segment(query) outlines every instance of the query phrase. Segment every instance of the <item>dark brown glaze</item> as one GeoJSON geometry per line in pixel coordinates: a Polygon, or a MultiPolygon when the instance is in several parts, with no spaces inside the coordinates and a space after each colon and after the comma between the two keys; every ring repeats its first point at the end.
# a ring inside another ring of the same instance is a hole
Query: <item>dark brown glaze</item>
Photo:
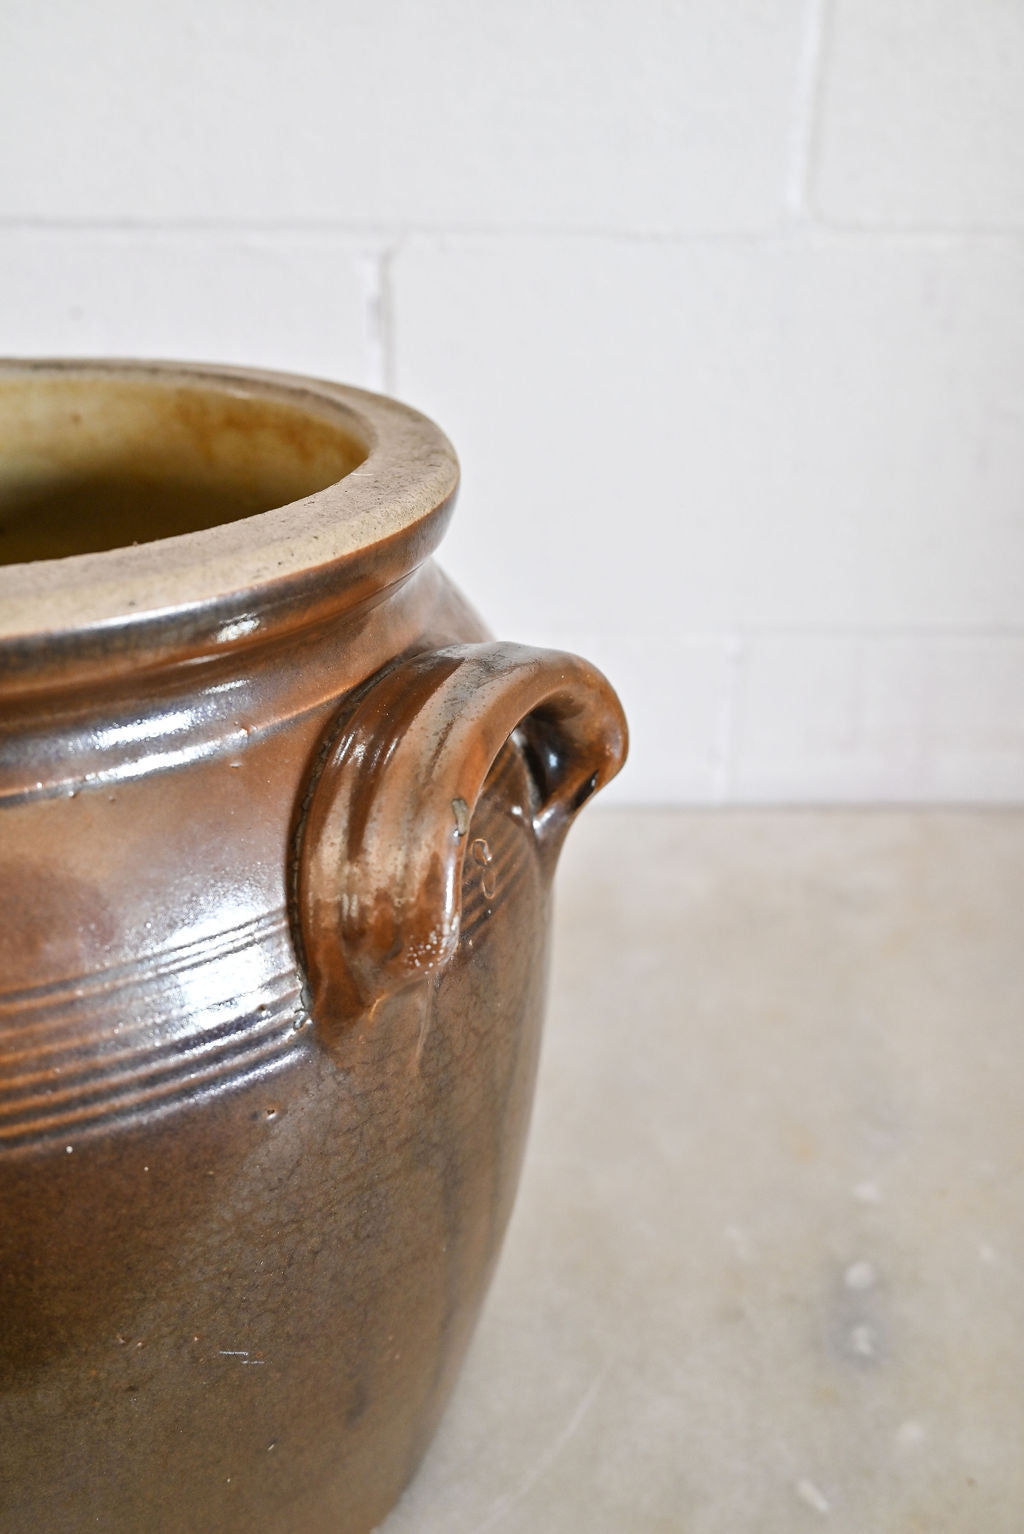
{"type": "MultiPolygon", "coordinates": [[[[6,1534],[138,1533],[366,1534],[391,1506],[424,1452],[459,1367],[511,1209],[527,1126],[544,1002],[550,881],[563,830],[589,794],[618,769],[626,746],[621,710],[601,675],[575,658],[492,643],[478,618],[427,558],[452,491],[373,543],[239,591],[146,610],[75,633],[64,621],[47,644],[45,580],[37,631],[0,636],[0,1526],[6,1534]]],[[[120,555],[86,557],[99,577],[120,555]]]]}

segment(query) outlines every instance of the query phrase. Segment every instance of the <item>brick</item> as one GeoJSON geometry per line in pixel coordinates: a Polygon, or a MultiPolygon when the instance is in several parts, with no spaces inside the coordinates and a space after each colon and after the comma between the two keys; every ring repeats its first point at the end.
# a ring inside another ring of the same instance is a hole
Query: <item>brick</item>
{"type": "Polygon", "coordinates": [[[1024,220],[1024,7],[1002,0],[835,0],[826,53],[814,202],[826,219],[865,226],[1020,229],[1024,220]]]}
{"type": "Polygon", "coordinates": [[[1024,636],[792,635],[756,635],[748,643],[738,704],[734,790],[737,800],[752,802],[1019,802],[1024,794],[1024,636]]]}
{"type": "Polygon", "coordinates": [[[4,343],[8,353],[24,355],[119,355],[219,361],[298,370],[358,382],[369,375],[356,251],[331,241],[303,236],[268,238],[214,231],[166,233],[56,231],[0,231],[0,277],[4,298],[4,343]]]}
{"type": "Polygon", "coordinates": [[[7,115],[0,147],[0,215],[25,219],[333,221],[356,227],[518,227],[628,229],[765,228],[781,219],[803,0],[721,0],[713,6],[598,0],[586,6],[528,0],[514,6],[404,0],[359,7],[304,0],[281,6],[187,0],[163,8],[106,0],[79,7],[7,0],[0,58],[0,95],[7,115]]]}
{"type": "Polygon", "coordinates": [[[1019,282],[1024,244],[1015,239],[947,242],[803,236],[779,240],[694,241],[674,245],[606,240],[459,238],[410,241],[393,266],[398,391],[438,418],[463,456],[465,488],[448,547],[471,577],[471,591],[496,622],[543,614],[567,632],[718,634],[755,627],[1015,628],[1024,612],[1024,533],[1019,508],[1024,472],[1024,286],[1019,282]]]}

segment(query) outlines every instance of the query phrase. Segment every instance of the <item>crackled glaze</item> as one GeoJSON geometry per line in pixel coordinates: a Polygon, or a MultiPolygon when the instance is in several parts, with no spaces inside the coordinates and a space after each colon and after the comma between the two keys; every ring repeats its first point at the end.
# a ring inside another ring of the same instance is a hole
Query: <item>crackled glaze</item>
{"type": "Polygon", "coordinates": [[[620,765],[626,744],[621,711],[605,679],[577,658],[496,643],[430,559],[454,499],[458,467],[443,434],[414,411],[354,390],[283,376],[173,365],[48,363],[0,368],[0,565],[0,1522],[7,1534],[182,1530],[365,1534],[391,1505],[423,1454],[457,1370],[510,1213],[529,1111],[543,1001],[550,879],[562,836],[575,811],[620,765]]]}

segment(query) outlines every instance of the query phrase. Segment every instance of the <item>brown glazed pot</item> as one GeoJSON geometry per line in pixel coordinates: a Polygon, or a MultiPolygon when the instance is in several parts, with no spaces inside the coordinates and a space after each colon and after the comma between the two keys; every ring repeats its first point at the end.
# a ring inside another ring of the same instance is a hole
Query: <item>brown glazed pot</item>
{"type": "Polygon", "coordinates": [[[606,680],[572,656],[496,643],[430,559],[451,511],[458,466],[444,435],[415,411],[360,391],[280,375],[201,367],[45,362],[0,367],[0,1528],[7,1534],[368,1531],[387,1512],[424,1453],[458,1369],[510,1213],[529,1112],[544,991],[550,881],[562,836],[581,804],[617,770],[625,752],[625,721],[606,680]]]}

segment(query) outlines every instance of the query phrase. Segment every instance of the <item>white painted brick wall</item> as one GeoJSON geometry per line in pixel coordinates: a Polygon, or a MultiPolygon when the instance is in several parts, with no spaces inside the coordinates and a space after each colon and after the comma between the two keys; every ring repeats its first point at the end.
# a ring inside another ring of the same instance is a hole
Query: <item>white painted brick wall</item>
{"type": "Polygon", "coordinates": [[[739,662],[737,721],[732,795],[741,802],[874,799],[884,801],[1019,800],[1024,739],[1021,681],[1024,676],[1024,639],[1007,635],[861,632],[854,634],[754,634],[743,644],[739,662]]]}
{"type": "Polygon", "coordinates": [[[327,376],[361,377],[366,367],[367,319],[360,278],[367,259],[356,243],[332,235],[148,229],[36,228],[0,228],[0,300],[5,348],[12,353],[177,357],[279,366],[327,376]]]}
{"type": "Polygon", "coordinates": [[[1024,6],[1017,0],[835,0],[827,37],[821,138],[817,158],[814,200],[822,215],[832,222],[863,227],[1024,230],[1024,6]]]}
{"type": "Polygon", "coordinates": [[[8,0],[0,15],[0,346],[9,352],[189,356],[300,369],[395,391],[437,416],[460,448],[466,479],[446,562],[502,634],[581,649],[621,687],[634,726],[633,764],[610,794],[636,802],[1021,800],[1024,779],[1024,9],[1013,0],[753,0],[490,4],[293,0],[293,4],[8,0]]]}
{"type": "Polygon", "coordinates": [[[11,127],[0,138],[0,177],[6,210],[18,217],[336,222],[348,227],[527,227],[673,231],[703,227],[758,228],[779,221],[802,0],[722,0],[702,6],[653,0],[519,0],[514,4],[467,0],[290,1],[286,6],[251,0],[141,0],[4,0],[0,54],[0,92],[11,127]]]}

